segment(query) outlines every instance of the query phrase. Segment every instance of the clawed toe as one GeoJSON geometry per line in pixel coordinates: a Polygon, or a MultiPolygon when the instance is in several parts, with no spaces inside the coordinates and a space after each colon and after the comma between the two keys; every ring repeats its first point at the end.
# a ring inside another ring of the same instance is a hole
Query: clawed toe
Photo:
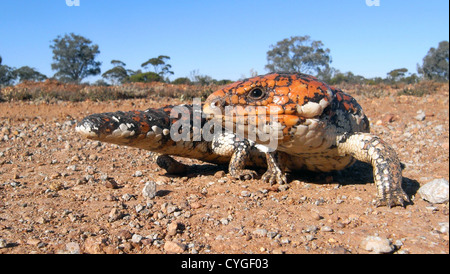
{"type": "Polygon", "coordinates": [[[238,180],[249,180],[254,179],[257,175],[257,173],[255,171],[251,170],[242,170],[239,172],[235,172],[231,174],[232,177],[238,180]]]}
{"type": "Polygon", "coordinates": [[[284,174],[280,173],[273,173],[268,171],[262,176],[262,180],[265,182],[271,184],[269,185],[273,185],[277,183],[281,185],[283,184],[287,184],[287,178],[284,174]]]}
{"type": "Polygon", "coordinates": [[[398,190],[391,193],[388,193],[382,197],[374,201],[374,205],[377,207],[384,206],[388,206],[386,207],[390,208],[394,206],[400,206],[404,207],[406,203],[410,202],[408,195],[401,190],[399,192],[398,190]]]}

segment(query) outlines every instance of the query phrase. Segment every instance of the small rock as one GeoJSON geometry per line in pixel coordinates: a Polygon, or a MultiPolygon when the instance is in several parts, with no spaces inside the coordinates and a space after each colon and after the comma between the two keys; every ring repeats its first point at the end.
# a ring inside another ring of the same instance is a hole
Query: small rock
{"type": "Polygon", "coordinates": [[[7,243],[6,240],[0,238],[0,248],[6,248],[7,247],[7,243]]]}
{"type": "Polygon", "coordinates": [[[117,189],[118,188],[118,184],[117,183],[114,179],[115,178],[107,177],[104,183],[105,187],[113,189],[117,189]]]}
{"type": "Polygon", "coordinates": [[[143,238],[143,236],[137,234],[133,234],[132,238],[131,239],[132,242],[135,243],[140,243],[143,238]]]}
{"type": "Polygon", "coordinates": [[[178,223],[174,222],[173,222],[169,224],[168,227],[167,231],[167,235],[171,236],[175,236],[177,233],[178,227],[178,223]]]}
{"type": "Polygon", "coordinates": [[[191,208],[194,209],[198,209],[204,206],[199,202],[193,202],[191,203],[190,204],[191,208]]]}
{"type": "Polygon", "coordinates": [[[127,230],[121,230],[118,234],[117,236],[123,240],[127,240],[132,238],[132,236],[133,236],[131,232],[127,230]]]}
{"type": "Polygon", "coordinates": [[[182,253],[186,249],[186,245],[179,243],[171,241],[166,241],[164,245],[164,250],[169,253],[182,253]]]}
{"type": "Polygon", "coordinates": [[[124,216],[122,212],[120,212],[117,208],[113,208],[110,212],[109,215],[109,222],[113,222],[120,219],[124,216]]]}
{"type": "Polygon", "coordinates": [[[142,177],[143,176],[143,172],[138,170],[139,171],[137,171],[132,175],[135,177],[142,177]]]}
{"type": "Polygon", "coordinates": [[[263,237],[266,237],[268,232],[266,229],[260,229],[262,228],[258,229],[257,229],[253,231],[253,234],[263,237]]]}
{"type": "Polygon", "coordinates": [[[179,208],[175,205],[171,203],[163,203],[161,206],[161,211],[166,214],[170,214],[176,212],[174,211],[179,211],[179,208]]]}
{"type": "Polygon", "coordinates": [[[122,200],[127,201],[131,200],[133,197],[133,195],[126,193],[123,195],[122,196],[122,200]]]}
{"type": "Polygon", "coordinates": [[[333,232],[334,231],[331,227],[327,226],[322,226],[320,230],[324,232],[333,232]]]}
{"type": "Polygon", "coordinates": [[[442,223],[438,223],[438,224],[440,227],[439,231],[442,233],[449,233],[449,222],[440,222],[442,223]]]}
{"type": "Polygon", "coordinates": [[[315,212],[312,213],[312,218],[315,220],[320,220],[324,218],[317,213],[315,212]]]}
{"type": "Polygon", "coordinates": [[[30,245],[37,246],[42,242],[38,239],[34,238],[29,238],[31,239],[28,239],[26,243],[30,245]]]}
{"type": "Polygon", "coordinates": [[[414,118],[419,121],[421,121],[425,120],[426,115],[425,114],[423,111],[420,111],[414,118]]]}
{"type": "Polygon", "coordinates": [[[318,230],[317,226],[311,225],[308,226],[303,230],[308,233],[313,233],[317,231],[318,230]]]}
{"type": "Polygon", "coordinates": [[[52,190],[52,191],[56,192],[63,189],[63,183],[59,182],[51,182],[48,187],[48,189],[52,190]]]}
{"type": "Polygon", "coordinates": [[[77,171],[79,170],[77,165],[71,165],[67,167],[68,170],[77,171]]]}
{"type": "Polygon", "coordinates": [[[436,179],[422,186],[418,191],[419,195],[420,193],[421,198],[431,203],[444,203],[448,201],[449,201],[449,183],[447,180],[443,179],[436,179]]]}
{"type": "Polygon", "coordinates": [[[285,191],[289,189],[289,185],[285,184],[281,184],[283,185],[279,185],[278,188],[279,191],[285,191]]]}
{"type": "Polygon", "coordinates": [[[219,179],[225,176],[225,172],[223,171],[219,171],[215,173],[214,176],[215,178],[219,179]]]}
{"type": "Polygon", "coordinates": [[[136,213],[137,213],[141,212],[144,208],[144,206],[140,204],[137,204],[135,207],[136,213]]]}
{"type": "Polygon", "coordinates": [[[394,249],[394,248],[389,239],[380,237],[378,236],[368,236],[362,241],[361,246],[361,247],[367,251],[377,254],[387,253],[391,253],[394,249]]]}
{"type": "Polygon", "coordinates": [[[241,192],[241,196],[246,197],[248,197],[252,194],[248,191],[245,190],[241,192]]]}
{"type": "Polygon", "coordinates": [[[156,183],[152,181],[148,181],[150,182],[147,182],[142,190],[142,195],[147,199],[153,199],[156,195],[156,183]]]}
{"type": "Polygon", "coordinates": [[[66,244],[66,249],[69,254],[79,254],[81,253],[79,244],[75,242],[70,242],[66,244]]]}
{"type": "Polygon", "coordinates": [[[85,241],[84,248],[87,253],[92,254],[99,254],[104,253],[102,249],[103,244],[103,240],[99,237],[88,237],[85,241]]]}
{"type": "Polygon", "coordinates": [[[220,222],[224,225],[228,225],[229,224],[229,220],[227,218],[224,218],[220,219],[220,222]]]}
{"type": "Polygon", "coordinates": [[[383,117],[382,122],[387,123],[392,123],[394,120],[395,116],[392,114],[387,114],[387,115],[383,117]]]}

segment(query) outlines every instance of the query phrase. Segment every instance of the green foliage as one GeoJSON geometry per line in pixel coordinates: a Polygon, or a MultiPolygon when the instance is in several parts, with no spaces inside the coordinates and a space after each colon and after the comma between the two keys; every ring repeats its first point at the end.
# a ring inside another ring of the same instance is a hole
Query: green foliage
{"type": "Polygon", "coordinates": [[[394,83],[398,81],[400,79],[405,77],[405,75],[408,71],[409,70],[405,68],[401,68],[399,69],[395,69],[387,73],[388,77],[388,79],[392,81],[394,83]]]}
{"type": "Polygon", "coordinates": [[[151,65],[153,66],[154,72],[162,77],[169,74],[174,74],[174,72],[170,70],[172,66],[170,64],[166,64],[166,60],[170,60],[170,56],[160,55],[159,56],[155,58],[151,58],[142,64],[141,63],[141,67],[148,69],[148,66],[151,65]]]}
{"type": "Polygon", "coordinates": [[[234,82],[234,81],[227,79],[224,79],[220,80],[213,80],[213,83],[217,85],[226,85],[234,82]]]}
{"type": "Polygon", "coordinates": [[[443,41],[439,43],[439,44],[437,49],[433,47],[428,51],[427,55],[423,58],[423,62],[422,66],[418,66],[418,73],[422,75],[425,79],[441,81],[449,81],[449,41],[443,41]]]}
{"type": "Polygon", "coordinates": [[[129,77],[129,81],[132,82],[147,82],[145,83],[152,82],[158,82],[162,81],[162,77],[158,74],[154,72],[147,72],[141,73],[143,72],[139,72],[135,74],[134,74],[129,77]]]}
{"type": "Polygon", "coordinates": [[[181,77],[176,79],[171,83],[173,84],[177,84],[175,85],[182,84],[191,84],[191,82],[189,78],[185,77],[181,77]]]}
{"type": "Polygon", "coordinates": [[[311,37],[307,35],[305,36],[298,36],[287,38],[270,47],[272,48],[267,53],[267,58],[268,64],[264,67],[271,72],[299,72],[309,74],[314,74],[329,67],[331,60],[330,51],[328,48],[324,49],[324,44],[320,41],[314,41],[309,38],[311,37]]]}
{"type": "Polygon", "coordinates": [[[108,80],[114,85],[125,83],[129,79],[128,70],[125,69],[125,63],[121,61],[117,60],[112,60],[111,63],[114,67],[111,69],[102,74],[102,77],[108,80]]]}
{"type": "Polygon", "coordinates": [[[28,81],[42,81],[48,78],[47,77],[47,76],[43,74],[42,74],[35,69],[27,66],[23,66],[16,70],[15,71],[15,72],[19,80],[19,82],[28,81]]]}
{"type": "Polygon", "coordinates": [[[5,86],[12,85],[17,76],[14,69],[6,65],[0,65],[0,86],[5,86]]]}
{"type": "MultiPolygon", "coordinates": [[[[420,97],[436,93],[442,86],[442,83],[439,83],[435,81],[425,80],[406,87],[397,92],[397,95],[404,95],[420,97]]],[[[448,91],[448,87],[447,85],[447,89],[448,91]]]]}
{"type": "Polygon", "coordinates": [[[100,52],[98,45],[92,45],[92,41],[82,36],[72,34],[57,37],[50,46],[53,52],[53,58],[54,62],[51,64],[52,70],[56,70],[55,77],[63,82],[71,82],[80,83],[81,80],[89,76],[94,76],[100,74],[100,68],[101,62],[95,61],[95,59],[100,52]]]}

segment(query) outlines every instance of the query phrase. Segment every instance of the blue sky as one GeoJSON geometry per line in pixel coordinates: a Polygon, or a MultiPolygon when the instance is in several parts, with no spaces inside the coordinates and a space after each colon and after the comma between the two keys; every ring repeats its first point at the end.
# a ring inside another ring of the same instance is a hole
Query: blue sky
{"type": "Polygon", "coordinates": [[[79,0],[80,6],[67,6],[65,0],[0,0],[0,53],[4,64],[15,67],[28,65],[51,77],[55,72],[51,70],[52,52],[49,46],[54,37],[72,32],[87,37],[99,46],[101,52],[98,58],[102,63],[102,73],[111,67],[110,60],[118,59],[126,63],[128,69],[138,70],[141,64],[150,58],[168,54],[171,58],[170,63],[175,74],[170,79],[188,76],[194,70],[217,79],[237,80],[243,76],[250,76],[251,68],[261,74],[268,73],[264,68],[267,62],[265,53],[278,41],[291,36],[310,35],[313,40],[320,40],[331,50],[332,66],[344,72],[348,71],[368,77],[385,76],[390,70],[405,67],[411,72],[416,72],[416,64],[421,63],[423,58],[431,47],[436,47],[440,41],[449,40],[449,2],[445,0],[379,0],[379,6],[367,6],[365,0],[279,0],[275,1],[257,0],[139,0],[120,1],[116,0],[79,0]]]}

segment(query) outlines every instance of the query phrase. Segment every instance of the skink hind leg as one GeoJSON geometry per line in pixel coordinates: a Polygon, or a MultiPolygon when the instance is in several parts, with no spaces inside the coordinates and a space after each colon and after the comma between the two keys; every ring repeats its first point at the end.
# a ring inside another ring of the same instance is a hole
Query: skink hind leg
{"type": "Polygon", "coordinates": [[[409,198],[402,188],[402,174],[401,165],[395,150],[377,136],[367,133],[355,133],[348,136],[342,136],[338,141],[338,149],[340,154],[347,155],[351,155],[358,160],[372,164],[374,181],[377,188],[377,197],[375,202],[375,206],[386,206],[390,207],[398,205],[403,206],[405,202],[409,202],[409,198]]]}

